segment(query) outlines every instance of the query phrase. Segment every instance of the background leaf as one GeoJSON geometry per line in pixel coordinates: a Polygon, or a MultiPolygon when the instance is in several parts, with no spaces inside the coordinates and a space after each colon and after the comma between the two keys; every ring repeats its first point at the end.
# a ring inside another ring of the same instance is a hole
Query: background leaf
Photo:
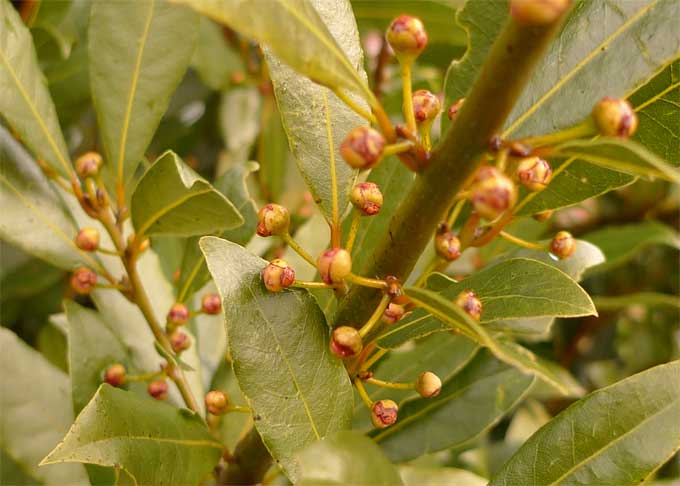
{"type": "Polygon", "coordinates": [[[421,466],[402,466],[398,469],[405,486],[441,486],[445,484],[460,486],[485,486],[489,481],[469,471],[462,469],[443,467],[438,468],[421,466]]]}

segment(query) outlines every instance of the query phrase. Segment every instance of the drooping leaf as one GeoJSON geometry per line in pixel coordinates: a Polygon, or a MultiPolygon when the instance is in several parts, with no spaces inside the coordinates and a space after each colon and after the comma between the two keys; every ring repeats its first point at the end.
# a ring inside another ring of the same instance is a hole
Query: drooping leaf
{"type": "MultiPolygon", "coordinates": [[[[73,420],[73,412],[69,391],[68,376],[50,364],[37,352],[24,343],[12,332],[4,328],[0,328],[0,368],[3,378],[0,382],[0,428],[0,448],[3,457],[9,457],[25,476],[29,477],[34,483],[60,486],[66,484],[88,484],[87,476],[83,467],[79,465],[64,465],[39,468],[38,464],[43,456],[55,446],[66,431],[73,420]]],[[[7,478],[13,482],[21,479],[15,474],[7,478]]],[[[2,461],[3,479],[9,471],[5,471],[6,463],[2,461]]],[[[23,484],[18,482],[2,484],[23,484]]]]}
{"type": "Polygon", "coordinates": [[[171,96],[188,67],[198,34],[199,16],[189,9],[161,0],[126,0],[122,2],[93,2],[88,36],[90,77],[93,101],[97,112],[98,123],[105,151],[106,167],[110,181],[116,180],[125,187],[142,159],[162,116],[166,110],[171,96]]]}
{"type": "Polygon", "coordinates": [[[222,455],[223,446],[213,437],[200,417],[194,413],[148,398],[142,398],[132,393],[103,384],[92,399],[79,415],[61,443],[42,461],[42,465],[69,462],[76,462],[121,468],[135,479],[137,484],[195,484],[209,474],[222,455]]]}
{"type": "Polygon", "coordinates": [[[131,209],[132,221],[138,234],[148,235],[159,234],[185,236],[210,233],[234,227],[243,223],[243,218],[231,202],[220,192],[186,165],[175,153],[168,151],[159,158],[146,172],[139,182],[132,196],[131,209]]]}
{"type": "Polygon", "coordinates": [[[298,467],[293,456],[301,448],[331,433],[348,427],[351,419],[352,403],[352,390],[344,367],[329,351],[329,331],[323,315],[310,293],[300,290],[289,290],[278,293],[268,292],[263,285],[260,274],[266,262],[233,243],[213,237],[203,237],[200,243],[211,273],[222,298],[230,351],[237,380],[243,393],[257,418],[255,425],[268,449],[294,482],[298,476],[298,467]]]}
{"type": "Polygon", "coordinates": [[[298,459],[300,466],[300,480],[298,484],[308,486],[324,484],[329,486],[333,485],[364,484],[390,486],[400,486],[402,482],[396,469],[376,444],[364,435],[351,431],[340,431],[311,445],[298,454],[298,459]]]}
{"type": "Polygon", "coordinates": [[[485,486],[489,481],[469,471],[462,469],[446,467],[407,466],[402,466],[398,469],[405,486],[441,486],[445,484],[449,485],[464,486],[485,486]]]}
{"type": "Polygon", "coordinates": [[[8,0],[0,0],[0,15],[3,25],[0,35],[0,90],[3,94],[0,98],[0,112],[7,121],[36,156],[60,174],[68,178],[72,171],[69,156],[54,106],[38,63],[30,32],[13,6],[8,0]]]}
{"type": "Polygon", "coordinates": [[[517,483],[540,486],[563,484],[641,484],[680,448],[680,424],[677,419],[680,414],[680,361],[675,361],[632,376],[609,387],[594,392],[565,410],[534,434],[492,479],[490,486],[517,483]]]}

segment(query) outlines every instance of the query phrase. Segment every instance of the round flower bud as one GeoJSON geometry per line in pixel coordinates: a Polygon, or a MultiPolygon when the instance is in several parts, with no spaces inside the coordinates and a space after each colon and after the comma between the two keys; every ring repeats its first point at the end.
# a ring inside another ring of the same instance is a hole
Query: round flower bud
{"type": "Polygon", "coordinates": [[[449,119],[449,120],[453,120],[462,106],[465,100],[464,98],[460,98],[449,107],[447,111],[447,115],[449,119]]]}
{"type": "Polygon", "coordinates": [[[282,235],[288,232],[290,221],[290,215],[288,210],[280,205],[271,203],[262,207],[258,213],[258,222],[256,231],[259,236],[266,237],[273,235],[282,235]]]}
{"type": "Polygon", "coordinates": [[[116,363],[112,365],[107,368],[104,374],[104,381],[110,385],[115,387],[119,387],[125,384],[126,380],[126,371],[125,367],[121,364],[116,363]]]}
{"type": "Polygon", "coordinates": [[[181,331],[174,331],[170,337],[170,340],[172,348],[175,353],[180,353],[185,350],[189,348],[191,344],[191,340],[187,334],[181,331]]]}
{"type": "Polygon", "coordinates": [[[229,407],[229,401],[227,395],[223,392],[219,390],[213,390],[208,392],[205,396],[205,402],[206,408],[209,413],[213,415],[219,416],[223,415],[228,411],[229,407]]]}
{"type": "Polygon", "coordinates": [[[215,293],[208,293],[203,296],[202,301],[202,311],[207,314],[213,315],[218,314],[221,310],[221,300],[219,295],[215,293]]]}
{"type": "Polygon", "coordinates": [[[371,127],[361,126],[351,130],[345,138],[340,146],[340,151],[341,155],[348,165],[356,169],[368,169],[376,165],[381,159],[386,142],[381,133],[371,127]]]}
{"type": "Polygon", "coordinates": [[[568,8],[571,0],[511,0],[510,7],[511,15],[515,21],[522,25],[533,26],[540,26],[549,25],[557,21],[568,8]]]}
{"type": "Polygon", "coordinates": [[[425,49],[428,41],[428,36],[422,21],[418,18],[406,15],[400,15],[392,21],[387,30],[386,35],[386,39],[388,43],[398,57],[402,56],[414,59],[425,49]]]}
{"type": "Polygon", "coordinates": [[[605,97],[594,108],[592,115],[595,124],[601,135],[628,138],[634,134],[638,125],[638,119],[636,114],[629,102],[623,99],[618,99],[609,97],[605,97]]]}
{"type": "Polygon", "coordinates": [[[189,319],[189,310],[184,304],[180,303],[175,303],[171,308],[167,315],[167,320],[171,323],[177,325],[182,325],[186,323],[189,319]]]}
{"type": "Polygon", "coordinates": [[[416,122],[420,123],[427,122],[432,122],[438,114],[441,108],[440,99],[430,91],[422,89],[416,91],[412,94],[412,98],[416,122]]]}
{"type": "Polygon", "coordinates": [[[371,412],[371,420],[375,428],[383,429],[392,425],[397,421],[398,415],[398,405],[393,400],[386,399],[380,400],[374,403],[371,412]]]}
{"type": "Polygon", "coordinates": [[[78,248],[84,251],[90,252],[98,250],[100,239],[99,231],[95,228],[87,227],[89,228],[84,228],[79,231],[75,239],[75,243],[78,248]]]}
{"type": "Polygon", "coordinates": [[[71,288],[78,294],[89,294],[95,287],[97,280],[97,276],[95,272],[85,267],[81,267],[76,269],[71,276],[70,283],[71,288]]]}
{"type": "Polygon", "coordinates": [[[147,389],[150,396],[157,400],[163,400],[167,399],[168,393],[168,386],[165,380],[157,380],[149,383],[147,389]]]}
{"type": "Polygon", "coordinates": [[[459,258],[461,254],[461,244],[459,239],[451,231],[444,231],[436,235],[434,240],[436,253],[442,258],[448,261],[453,261],[459,258]]]}
{"type": "Polygon", "coordinates": [[[336,283],[342,281],[345,277],[351,273],[352,265],[351,256],[345,249],[339,248],[334,248],[324,251],[318,258],[317,263],[317,267],[320,273],[321,278],[325,283],[330,284],[336,283]]]}
{"type": "Polygon", "coordinates": [[[415,386],[416,391],[424,398],[432,398],[438,396],[441,390],[442,383],[439,377],[435,374],[429,371],[424,372],[417,378],[415,386]]]}
{"type": "Polygon", "coordinates": [[[103,163],[101,155],[95,152],[87,152],[76,159],[75,164],[76,172],[80,178],[84,179],[89,177],[93,177],[97,175],[103,163]]]}
{"type": "Polygon", "coordinates": [[[478,322],[480,320],[482,311],[482,303],[473,290],[467,290],[460,293],[457,297],[455,303],[460,307],[471,317],[478,322]]]}
{"type": "Polygon", "coordinates": [[[543,190],[549,183],[552,173],[549,163],[543,159],[538,157],[530,157],[522,159],[518,166],[516,174],[519,181],[527,190],[534,192],[543,190]]]}
{"type": "Polygon", "coordinates": [[[471,190],[471,201],[474,208],[482,217],[488,220],[494,220],[503,212],[513,207],[517,199],[517,190],[515,184],[506,176],[494,168],[489,167],[482,170],[478,176],[477,181],[473,186],[471,190]]]}
{"type": "Polygon", "coordinates": [[[383,314],[382,318],[382,322],[389,325],[392,325],[399,321],[404,316],[405,312],[404,306],[394,303],[389,303],[383,314]]]}
{"type": "Polygon", "coordinates": [[[330,346],[331,352],[336,356],[342,359],[356,356],[363,349],[362,339],[358,331],[354,328],[350,326],[341,326],[334,329],[331,335],[330,346]]]}
{"type": "Polygon", "coordinates": [[[555,235],[550,244],[550,252],[554,255],[561,259],[567,258],[575,252],[576,248],[576,241],[570,232],[564,231],[560,231],[555,235]]]}
{"type": "Polygon", "coordinates": [[[377,214],[380,210],[383,203],[383,196],[378,185],[371,182],[364,182],[355,185],[350,194],[350,200],[354,206],[365,215],[370,216],[377,214]]]}
{"type": "Polygon", "coordinates": [[[262,275],[264,284],[267,289],[272,292],[279,292],[286,288],[290,287],[293,283],[295,279],[295,272],[293,268],[289,266],[285,260],[281,259],[272,260],[263,270],[262,275]]]}

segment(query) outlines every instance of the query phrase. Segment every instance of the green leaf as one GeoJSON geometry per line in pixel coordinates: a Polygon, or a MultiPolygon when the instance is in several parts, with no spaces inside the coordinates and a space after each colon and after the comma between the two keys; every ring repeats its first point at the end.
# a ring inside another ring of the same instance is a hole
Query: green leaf
{"type": "MultiPolygon", "coordinates": [[[[51,450],[67,430],[73,419],[73,411],[69,394],[69,381],[67,375],[51,365],[37,352],[24,343],[12,332],[4,328],[0,328],[0,371],[3,377],[0,381],[0,427],[2,431],[0,438],[0,446],[2,457],[9,456],[14,464],[35,483],[59,486],[67,484],[88,484],[87,476],[83,467],[79,465],[51,466],[47,468],[39,468],[38,464],[41,458],[51,450]]],[[[4,481],[6,465],[3,461],[1,468],[4,481]]],[[[12,480],[19,479],[15,475],[12,480]]]]}
{"type": "Polygon", "coordinates": [[[671,295],[654,292],[641,292],[637,293],[615,296],[598,296],[593,298],[597,308],[601,310],[618,310],[633,306],[641,305],[649,307],[660,307],[665,306],[673,308],[680,309],[680,298],[676,295],[671,295]]]}
{"type": "Polygon", "coordinates": [[[467,470],[447,467],[405,466],[401,466],[399,470],[402,480],[405,486],[440,486],[445,485],[468,486],[485,486],[489,481],[467,470]]]}
{"type": "Polygon", "coordinates": [[[282,466],[291,480],[297,481],[298,467],[293,456],[295,452],[329,434],[349,426],[353,404],[352,389],[342,362],[329,353],[329,331],[322,312],[310,294],[303,290],[289,290],[278,293],[267,292],[259,275],[267,262],[251,254],[236,244],[213,237],[203,237],[200,243],[211,273],[222,298],[230,351],[235,374],[243,393],[257,418],[255,425],[269,451],[282,466]]]}
{"type": "Polygon", "coordinates": [[[170,97],[181,80],[189,64],[198,34],[199,16],[190,10],[162,0],[143,0],[121,4],[117,2],[93,2],[88,33],[90,77],[93,101],[97,112],[98,125],[105,150],[106,168],[110,180],[116,180],[125,187],[139,164],[168,105],[170,97]]]}
{"type": "Polygon", "coordinates": [[[335,485],[339,486],[351,484],[358,485],[363,484],[391,486],[403,485],[397,471],[377,445],[372,441],[361,434],[351,431],[340,431],[313,444],[298,454],[298,459],[300,466],[300,480],[298,484],[302,486],[323,485],[335,485]]]}
{"type": "Polygon", "coordinates": [[[38,159],[42,160],[59,173],[67,178],[73,172],[55,108],[39,66],[31,35],[12,4],[6,0],[0,0],[0,16],[3,26],[0,32],[0,92],[4,93],[0,99],[0,112],[38,159]]]}
{"type": "Polygon", "coordinates": [[[208,182],[197,174],[180,159],[174,152],[168,151],[160,157],[146,172],[140,180],[132,196],[131,209],[132,221],[138,234],[150,235],[157,234],[188,236],[211,233],[237,226],[243,223],[243,218],[231,202],[208,182]]]}
{"type": "Polygon", "coordinates": [[[426,399],[418,397],[402,404],[399,409],[399,418],[394,425],[381,431],[375,431],[372,435],[391,460],[395,462],[409,460],[428,453],[460,446],[476,438],[495,424],[523,398],[534,380],[531,376],[526,375],[515,369],[494,359],[488,352],[482,351],[461,371],[443,384],[441,392],[437,397],[426,399]]]}
{"type": "Polygon", "coordinates": [[[223,93],[221,97],[219,108],[219,120],[225,145],[229,152],[245,151],[244,157],[247,157],[247,153],[252,146],[260,130],[260,114],[261,96],[256,87],[237,87],[223,93]]]}
{"type": "Polygon", "coordinates": [[[231,74],[244,71],[243,60],[228,44],[221,27],[206,17],[201,17],[197,44],[191,62],[191,67],[197,71],[202,81],[213,90],[219,90],[227,88],[231,81],[231,74]]]}
{"type": "Polygon", "coordinates": [[[632,376],[609,387],[596,391],[565,410],[534,434],[491,481],[490,486],[520,483],[525,485],[582,484],[641,484],[647,479],[680,448],[680,429],[677,418],[680,414],[680,361],[675,361],[632,376]]]}
{"type": "Polygon", "coordinates": [[[132,393],[103,384],[90,402],[78,416],[62,442],[42,461],[41,465],[68,462],[78,462],[121,468],[135,479],[137,484],[196,484],[212,471],[222,455],[223,446],[215,440],[199,416],[184,409],[178,409],[167,404],[148,398],[142,398],[132,393]]]}

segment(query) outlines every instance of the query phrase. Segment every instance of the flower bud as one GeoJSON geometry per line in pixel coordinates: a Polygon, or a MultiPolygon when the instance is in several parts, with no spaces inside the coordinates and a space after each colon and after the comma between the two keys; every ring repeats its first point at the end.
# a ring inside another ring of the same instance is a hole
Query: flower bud
{"type": "Polygon", "coordinates": [[[82,179],[93,177],[97,175],[103,163],[101,155],[95,152],[87,152],[76,159],[75,164],[76,174],[82,179]]]}
{"type": "Polygon", "coordinates": [[[476,182],[471,189],[471,201],[474,208],[482,217],[488,220],[494,220],[502,213],[515,205],[517,198],[517,190],[515,184],[506,176],[494,168],[489,167],[481,170],[476,182]]]}
{"type": "Polygon", "coordinates": [[[348,165],[356,169],[368,169],[376,165],[381,159],[386,142],[381,133],[371,127],[361,126],[351,130],[347,135],[340,146],[340,151],[341,155],[348,165]]]}
{"type": "Polygon", "coordinates": [[[405,312],[404,306],[394,303],[389,303],[383,314],[382,318],[382,322],[388,325],[392,325],[399,321],[404,316],[405,312]]]}
{"type": "Polygon", "coordinates": [[[98,250],[100,240],[100,236],[98,230],[94,228],[88,227],[80,230],[77,235],[75,239],[75,243],[78,248],[84,251],[90,252],[98,250]]]}
{"type": "Polygon", "coordinates": [[[552,210],[546,210],[539,212],[532,215],[533,219],[540,222],[544,222],[548,220],[553,215],[554,211],[552,210]]]}
{"type": "Polygon", "coordinates": [[[406,57],[414,60],[425,48],[428,42],[428,36],[422,21],[418,18],[406,15],[400,15],[392,21],[387,30],[386,35],[386,40],[395,53],[396,57],[406,57]]]}
{"type": "Polygon", "coordinates": [[[571,0],[511,0],[510,7],[511,17],[520,24],[528,26],[540,26],[549,25],[557,21],[568,8],[571,0]]]}
{"type": "Polygon", "coordinates": [[[345,249],[339,248],[333,248],[325,251],[318,257],[317,263],[317,267],[320,273],[321,279],[328,284],[338,283],[351,273],[352,265],[351,256],[345,249]]]}
{"type": "Polygon", "coordinates": [[[280,205],[271,203],[262,207],[258,213],[257,233],[259,236],[266,237],[273,235],[282,235],[288,232],[290,221],[290,215],[288,210],[280,205]]]}
{"type": "Polygon", "coordinates": [[[518,166],[516,174],[519,181],[527,190],[534,192],[543,190],[549,183],[552,173],[549,163],[543,159],[538,157],[529,157],[521,160],[518,166]]]}
{"type": "Polygon", "coordinates": [[[393,301],[396,303],[403,304],[399,301],[403,295],[403,288],[400,280],[395,276],[391,275],[387,275],[384,279],[385,283],[387,284],[386,293],[391,299],[393,301]]]}
{"type": "Polygon", "coordinates": [[[184,304],[180,303],[175,303],[171,308],[167,315],[167,320],[171,323],[177,325],[182,325],[186,323],[189,319],[189,310],[184,304]]]}
{"type": "Polygon", "coordinates": [[[460,98],[449,107],[447,111],[447,115],[449,119],[449,120],[453,120],[462,106],[465,100],[465,98],[460,98]]]}
{"type": "Polygon", "coordinates": [[[168,386],[165,380],[157,380],[149,383],[147,389],[150,396],[157,400],[163,400],[167,399],[168,393],[168,386]]]}
{"type": "Polygon", "coordinates": [[[439,98],[430,91],[422,89],[416,91],[412,94],[412,98],[415,118],[417,123],[429,122],[431,123],[437,116],[441,108],[441,104],[439,98]]]}
{"type": "Polygon", "coordinates": [[[444,231],[436,233],[434,241],[436,253],[442,258],[448,261],[453,261],[459,258],[461,254],[461,244],[459,238],[449,231],[446,231],[447,227],[445,224],[443,227],[444,231]]]}
{"type": "Polygon", "coordinates": [[[189,348],[191,344],[191,340],[187,334],[181,331],[174,331],[170,337],[171,346],[174,352],[178,354],[185,350],[189,348]]]}
{"type": "Polygon", "coordinates": [[[438,396],[441,390],[442,383],[439,377],[435,374],[429,371],[424,372],[417,378],[415,386],[416,391],[424,398],[432,398],[438,396]]]}
{"type": "Polygon", "coordinates": [[[455,303],[460,307],[471,317],[478,322],[480,320],[482,311],[482,303],[473,290],[467,290],[460,293],[457,297],[455,303]]]}
{"type": "Polygon", "coordinates": [[[624,138],[628,138],[634,134],[638,125],[638,119],[636,114],[629,102],[623,99],[618,99],[609,97],[605,97],[596,105],[592,113],[593,120],[601,135],[608,136],[614,136],[624,138]]]}
{"type": "Polygon", "coordinates": [[[115,387],[119,387],[125,384],[126,380],[126,368],[121,364],[117,363],[112,365],[107,368],[104,374],[104,381],[110,385],[115,387]]]}
{"type": "Polygon", "coordinates": [[[383,196],[378,185],[371,182],[364,182],[355,185],[350,194],[350,200],[354,206],[365,215],[370,216],[377,214],[380,210],[383,203],[383,196]]]}
{"type": "Polygon", "coordinates": [[[71,288],[78,294],[89,294],[95,287],[97,280],[97,276],[95,272],[85,267],[81,267],[76,269],[71,276],[70,283],[71,288]]]}
{"type": "Polygon", "coordinates": [[[229,401],[227,395],[223,392],[219,390],[213,390],[208,392],[205,396],[205,402],[206,408],[209,413],[213,415],[219,416],[224,415],[228,411],[229,405],[229,401]]]}
{"type": "Polygon", "coordinates": [[[330,346],[331,352],[336,356],[342,359],[355,356],[360,353],[363,347],[362,339],[358,331],[354,328],[350,326],[341,326],[334,329],[331,335],[330,346]]]}
{"type": "Polygon", "coordinates": [[[285,260],[281,259],[272,260],[263,270],[262,275],[263,281],[267,289],[272,292],[279,292],[286,288],[290,287],[293,283],[295,279],[295,272],[293,268],[289,266],[285,260]]]}
{"type": "Polygon", "coordinates": [[[575,252],[576,248],[576,241],[570,232],[564,231],[560,231],[555,235],[550,244],[550,252],[554,255],[561,259],[567,258],[575,252]]]}
{"type": "Polygon", "coordinates": [[[397,421],[398,415],[398,405],[393,400],[386,399],[375,402],[371,411],[371,420],[374,426],[379,429],[383,429],[392,425],[397,421]]]}
{"type": "Polygon", "coordinates": [[[221,310],[221,299],[219,295],[215,293],[208,293],[203,296],[202,301],[202,311],[207,314],[213,315],[218,314],[221,310]]]}

